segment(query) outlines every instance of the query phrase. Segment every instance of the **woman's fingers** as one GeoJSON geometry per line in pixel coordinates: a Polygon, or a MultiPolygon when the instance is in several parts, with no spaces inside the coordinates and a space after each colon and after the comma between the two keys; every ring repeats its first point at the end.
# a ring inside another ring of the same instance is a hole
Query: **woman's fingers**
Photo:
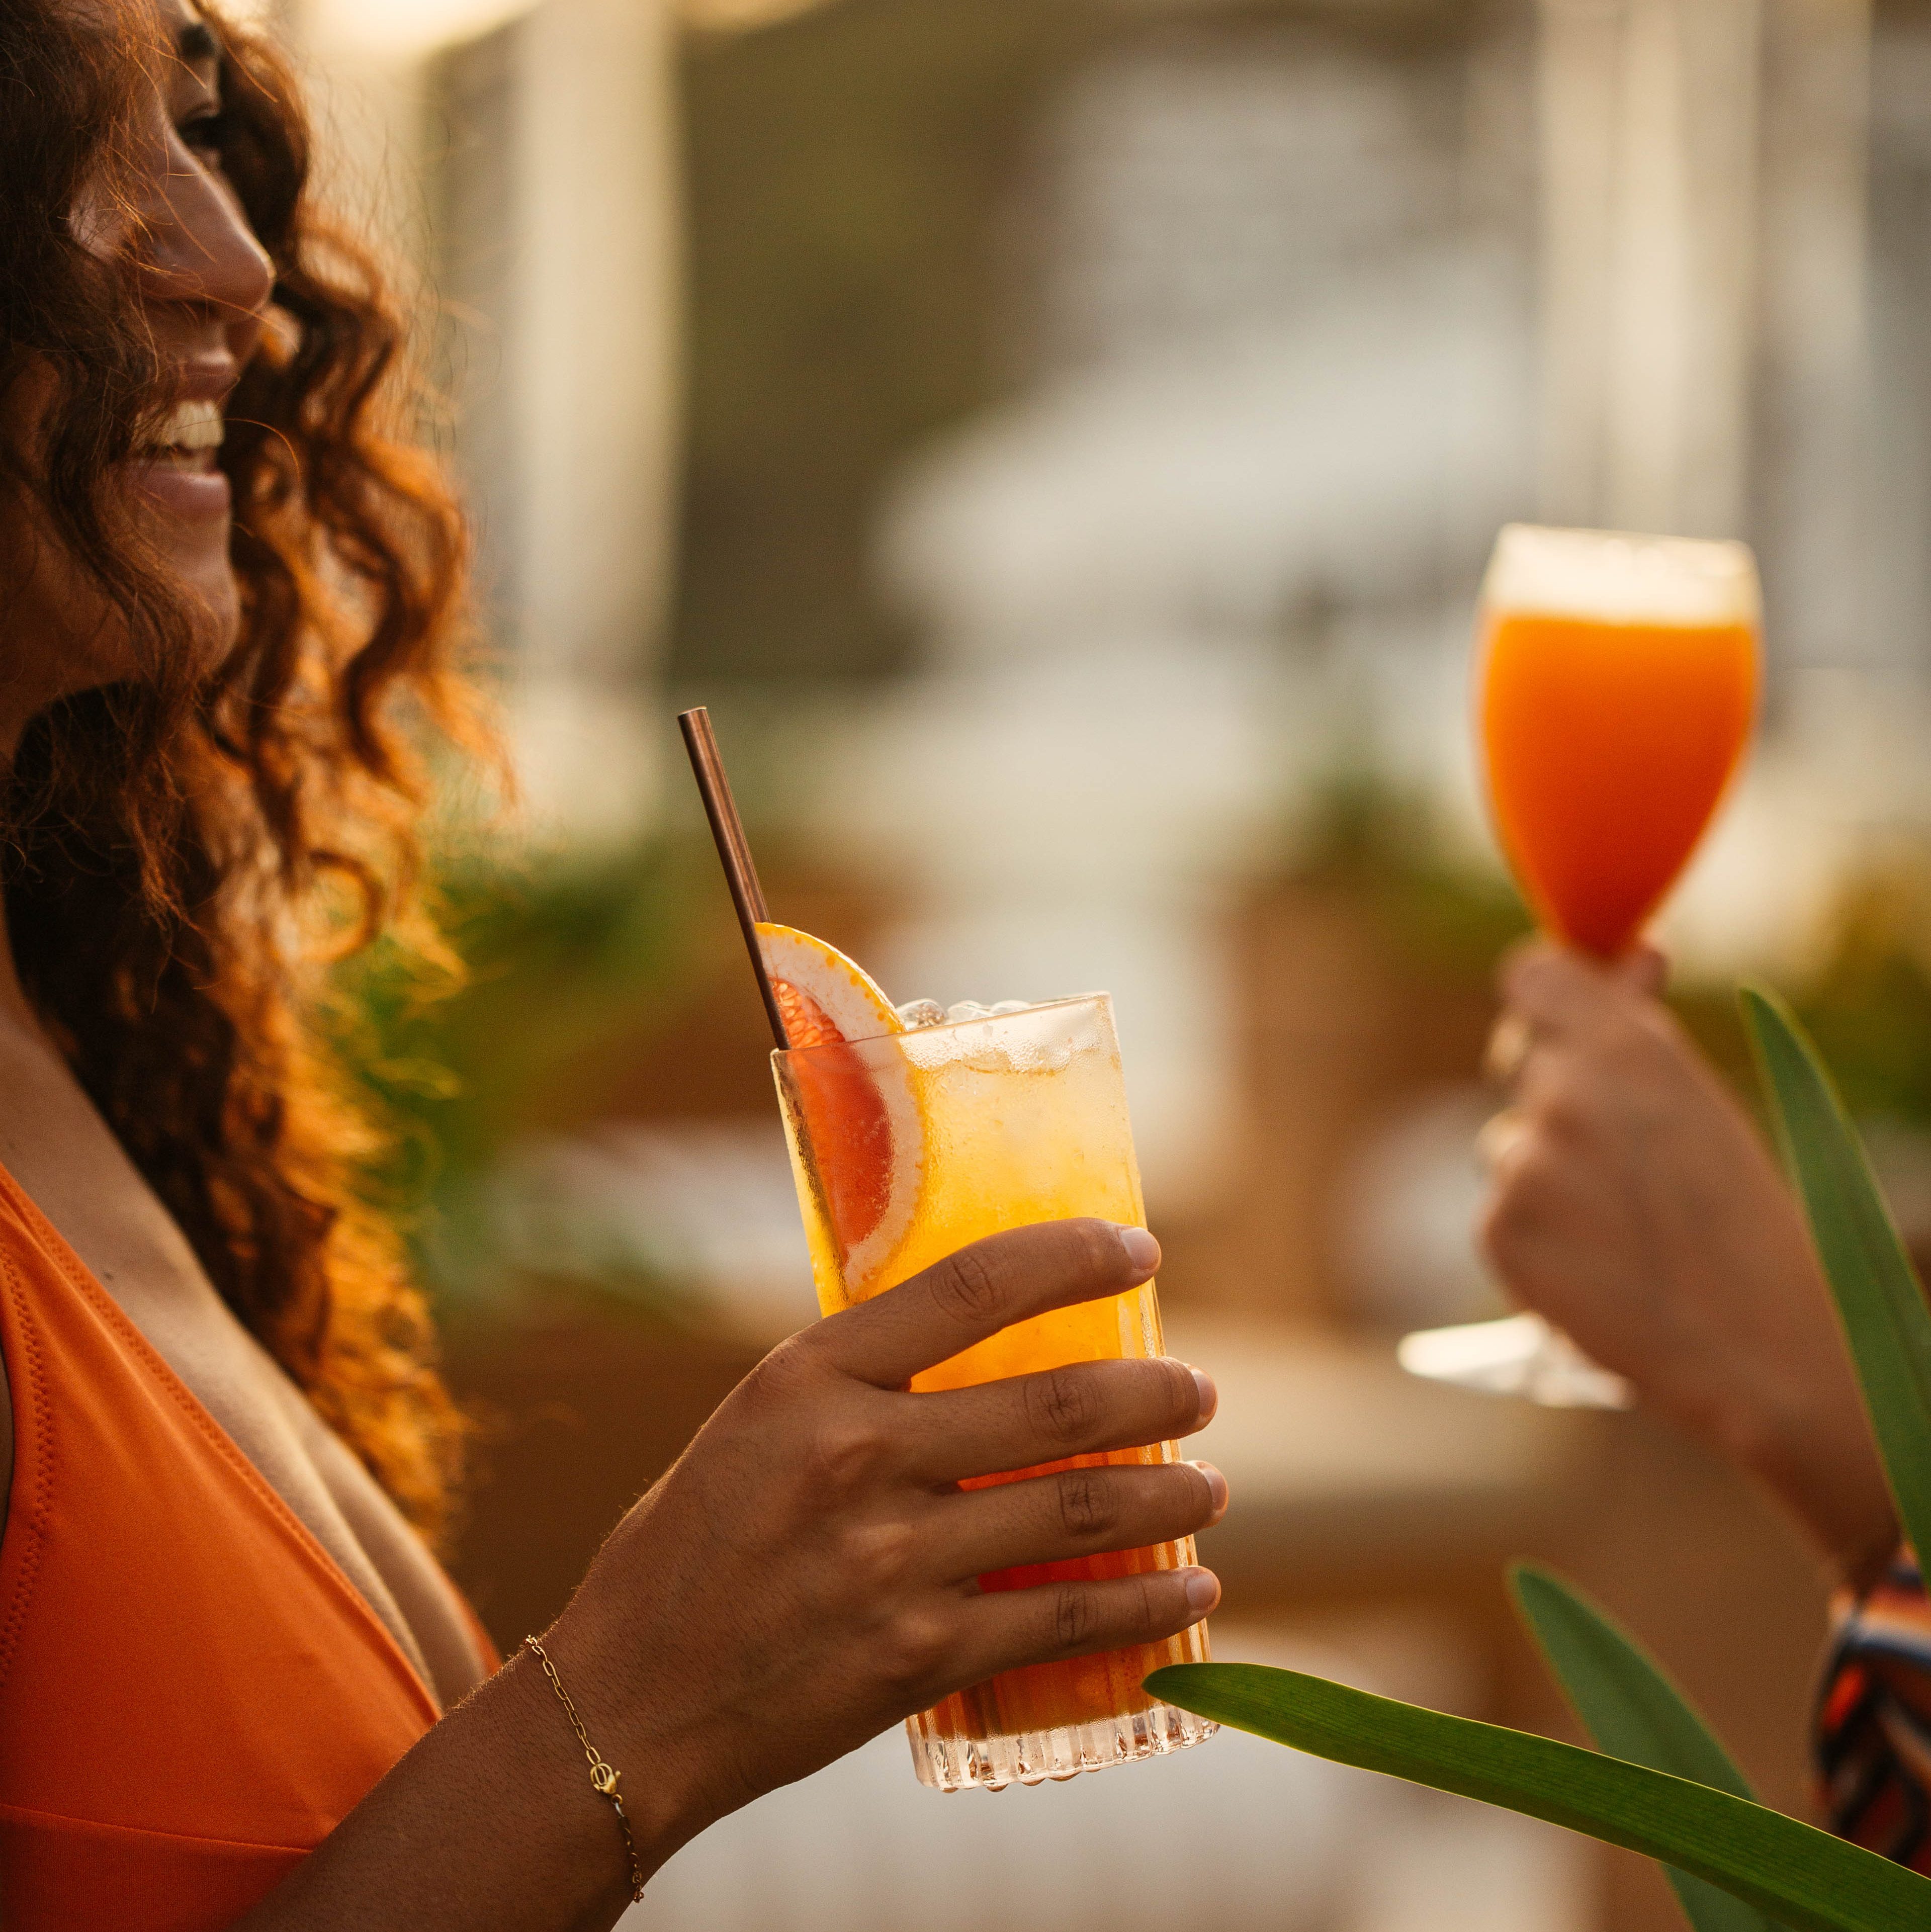
{"type": "Polygon", "coordinates": [[[1021,1468],[1072,1456],[1176,1439],[1193,1432],[1211,1419],[1217,1399],[1210,1378],[1182,1362],[1164,1358],[1144,1360],[1080,1364],[958,1390],[916,1395],[918,1426],[906,1472],[919,1483],[937,1484],[1021,1468]]]}
{"type": "Polygon", "coordinates": [[[1093,1218],[1060,1221],[1008,1231],[971,1244],[886,1292],[823,1321],[798,1340],[845,1372],[882,1388],[901,1388],[914,1376],[1018,1321],[1056,1308],[1121,1292],[1149,1280],[1158,1264],[1159,1246],[1148,1232],[1093,1218]]]}
{"type": "Polygon", "coordinates": [[[1053,1661],[1164,1639],[1210,1615],[1220,1598],[1219,1582],[1211,1571],[1197,1566],[1099,1582],[1054,1583],[1026,1589],[983,1593],[967,1605],[964,1632],[955,1654],[961,1682],[975,1682],[1022,1664],[1053,1661]]]}
{"type": "Polygon", "coordinates": [[[934,1547],[944,1574],[961,1580],[988,1572],[1105,1553],[1142,1549],[1192,1534],[1220,1519],[1229,1493],[1225,1478],[1210,1464],[1179,1462],[1159,1465],[1074,1468],[1017,1482],[961,1492],[943,1501],[933,1522],[934,1547]]]}

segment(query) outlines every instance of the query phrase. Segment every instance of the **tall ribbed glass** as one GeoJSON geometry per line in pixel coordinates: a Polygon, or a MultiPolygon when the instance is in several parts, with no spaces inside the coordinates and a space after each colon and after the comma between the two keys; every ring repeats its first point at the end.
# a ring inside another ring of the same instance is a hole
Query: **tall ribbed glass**
{"type": "MultiPolygon", "coordinates": [[[[772,1058],[821,1309],[828,1314],[893,1286],[958,1248],[1003,1229],[1083,1215],[1141,1226],[1144,1211],[1110,1001],[1100,994],[872,1040],[778,1052],[772,1058]]],[[[1204,1622],[1163,1642],[1012,1671],[961,1692],[907,1721],[918,1776],[942,1790],[1041,1781],[1184,1748],[1211,1733],[1211,1724],[1148,1698],[1141,1683],[1156,1668],[1208,1657],[1204,1622]]],[[[1156,1291],[1151,1281],[1132,1291],[1021,1322],[913,1379],[915,1391],[960,1388],[1081,1361],[1150,1358],[1163,1352],[1156,1291]]],[[[1019,1589],[1049,1581],[1114,1578],[1192,1564],[1195,1552],[1190,1538],[1154,1547],[990,1574],[979,1580],[985,1590],[1019,1589]]],[[[1073,1468],[1174,1461],[1178,1450],[1171,1444],[1083,1456],[973,1481],[973,1487],[1073,1468]]]]}

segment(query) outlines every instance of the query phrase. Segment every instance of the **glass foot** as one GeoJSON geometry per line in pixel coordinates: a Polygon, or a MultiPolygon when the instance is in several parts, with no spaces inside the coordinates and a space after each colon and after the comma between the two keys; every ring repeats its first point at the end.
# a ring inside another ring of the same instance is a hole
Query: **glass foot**
{"type": "Polygon", "coordinates": [[[1635,1406],[1636,1394],[1627,1380],[1594,1364],[1567,1336],[1532,1312],[1509,1318],[1410,1333],[1398,1344],[1397,1358],[1402,1369],[1416,1376],[1483,1392],[1517,1396],[1546,1406],[1621,1409],[1635,1406]]]}
{"type": "Polygon", "coordinates": [[[977,1786],[997,1790],[1015,1782],[1030,1785],[1184,1749],[1204,1739],[1219,1728],[1215,1723],[1172,1707],[1156,1703],[1143,1712],[1076,1726],[982,1738],[942,1736],[928,1730],[923,1714],[907,1720],[915,1769],[921,1782],[946,1792],[977,1786]]]}

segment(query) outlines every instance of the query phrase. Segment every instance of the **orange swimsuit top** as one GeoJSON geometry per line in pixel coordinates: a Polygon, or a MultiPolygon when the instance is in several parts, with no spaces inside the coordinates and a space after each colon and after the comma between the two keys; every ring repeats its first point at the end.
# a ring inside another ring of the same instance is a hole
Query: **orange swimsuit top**
{"type": "Polygon", "coordinates": [[[388,1630],[324,1550],[4,1172],[0,1169],[0,1334],[13,1410],[13,1474],[0,1559],[0,1922],[10,1932],[216,1932],[273,1889],[436,1720],[431,1697],[388,1630]]]}

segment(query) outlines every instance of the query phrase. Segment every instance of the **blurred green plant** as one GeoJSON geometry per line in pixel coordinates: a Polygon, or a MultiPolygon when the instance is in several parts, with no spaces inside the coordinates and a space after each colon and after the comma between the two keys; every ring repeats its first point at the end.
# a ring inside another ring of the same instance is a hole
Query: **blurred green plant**
{"type": "Polygon", "coordinates": [[[1401,955],[1434,976],[1486,985],[1499,954],[1531,930],[1531,922],[1518,895],[1504,875],[1448,854],[1425,800],[1399,792],[1366,770],[1342,768],[1331,775],[1296,830],[1284,875],[1294,884],[1355,894],[1401,955]]]}
{"type": "Polygon", "coordinates": [[[1829,945],[1820,969],[1803,988],[1794,1005],[1828,1063],[1853,1117],[1891,1118],[1921,1128],[1931,1128],[1931,850],[1910,844],[1887,853],[1843,890],[1831,917],[1829,945]]]}
{"type": "MultiPolygon", "coordinates": [[[[1931,1133],[1931,843],[1900,838],[1876,848],[1826,910],[1812,959],[1793,990],[1792,1006],[1828,1060],[1852,1117],[1931,1133]]],[[[1329,781],[1296,839],[1284,875],[1297,884],[1354,893],[1400,956],[1427,974],[1458,985],[1486,986],[1501,953],[1532,929],[1527,910],[1504,874],[1447,851],[1427,806],[1364,770],[1339,771],[1329,781]]],[[[1750,1046],[1735,1000],[1726,987],[1690,984],[1672,993],[1671,1004],[1702,1048],[1744,1092],[1756,1095],[1750,1046]]]]}
{"type": "MultiPolygon", "coordinates": [[[[1289,1672],[1241,1665],[1185,1665],[1153,1673],[1146,1688],[1167,1702],[1310,1752],[1513,1809],[1655,1857],[1669,1868],[1697,1932],[1742,1932],[1764,1919],[1792,1928],[1890,1932],[1931,1923],[1931,1880],[1751,1801],[1736,1766],[1664,1674],[1609,1618],[1543,1572],[1517,1572],[1518,1598],[1555,1672],[1602,1750],[1590,1753],[1537,1736],[1426,1711],[1289,1672]],[[1742,1904],[1742,1917],[1708,1888],[1742,1904]]],[[[1747,988],[1741,1003],[1782,1147],[1834,1298],[1905,1533],[1917,1549],[1931,1548],[1931,1316],[1845,1107],[1817,1050],[1788,1008],[1770,994],[1747,988]]]]}
{"type": "Polygon", "coordinates": [[[319,1016],[322,1032],[377,1136],[364,1178],[370,1198],[404,1231],[424,1282],[442,1294],[460,1294],[476,1270],[450,1265],[452,1251],[478,1263],[475,1244],[448,1241],[451,1217],[470,1217],[489,1172],[518,1138],[543,1129],[563,1130],[598,1114],[613,1071],[676,1023],[709,958],[709,904],[691,916],[698,869],[709,854],[691,842],[660,838],[613,854],[586,859],[563,854],[522,860],[475,842],[454,848],[435,868],[426,897],[441,945],[392,934],[337,967],[319,1016]]]}

